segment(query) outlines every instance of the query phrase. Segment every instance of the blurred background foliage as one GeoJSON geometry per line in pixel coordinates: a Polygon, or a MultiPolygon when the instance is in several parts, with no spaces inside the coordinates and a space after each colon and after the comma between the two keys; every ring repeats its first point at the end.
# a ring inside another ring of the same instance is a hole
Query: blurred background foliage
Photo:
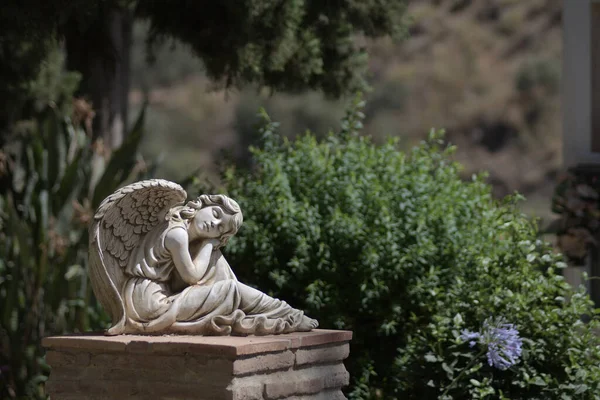
{"type": "Polygon", "coordinates": [[[31,116],[15,124],[10,139],[0,152],[0,398],[45,398],[42,385],[49,371],[40,342],[44,336],[101,329],[107,326],[107,317],[94,299],[87,277],[87,229],[92,213],[102,199],[128,181],[153,174],[149,166],[138,159],[137,148],[143,136],[143,113],[120,148],[108,153],[100,140],[92,141],[91,125],[94,112],[87,102],[71,97],[79,79],[78,74],[64,71],[64,54],[54,50],[43,64],[36,79],[30,83],[31,116]]]}
{"type": "MultiPolygon", "coordinates": [[[[445,127],[448,141],[458,145],[456,157],[465,167],[464,177],[482,169],[489,171],[495,195],[500,197],[518,190],[528,198],[523,207],[530,214],[545,218],[550,217],[550,200],[553,184],[561,163],[561,115],[559,94],[562,44],[561,17],[561,0],[536,0],[526,1],[504,0],[475,1],[463,0],[412,0],[405,11],[410,21],[408,36],[400,42],[389,39],[364,40],[370,58],[367,79],[372,89],[366,94],[365,129],[380,144],[388,134],[400,136],[402,148],[406,149],[419,142],[431,127],[445,127]]],[[[136,71],[130,100],[134,107],[149,98],[148,122],[153,128],[143,146],[144,154],[154,157],[162,154],[162,163],[157,173],[164,177],[176,178],[179,171],[190,171],[198,167],[213,180],[218,180],[218,160],[222,151],[226,151],[242,162],[248,159],[247,146],[257,138],[251,134],[257,121],[256,110],[263,105],[273,119],[281,122],[280,134],[291,137],[308,129],[320,134],[337,128],[347,97],[333,102],[318,92],[288,95],[252,88],[205,92],[213,87],[209,80],[189,67],[194,59],[182,44],[168,42],[158,49],[155,63],[147,66],[144,55],[145,25],[136,26],[137,38],[133,45],[133,67],[136,71]],[[173,44],[177,51],[168,51],[173,44]],[[172,71],[182,71],[177,77],[172,71]]]]}

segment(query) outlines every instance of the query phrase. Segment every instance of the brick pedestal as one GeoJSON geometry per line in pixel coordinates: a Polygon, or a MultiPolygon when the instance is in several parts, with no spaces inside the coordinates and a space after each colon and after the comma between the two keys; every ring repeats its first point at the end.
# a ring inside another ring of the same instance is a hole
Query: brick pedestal
{"type": "Polygon", "coordinates": [[[348,331],[315,330],[311,332],[262,337],[135,336],[127,335],[110,337],[97,334],[51,337],[43,339],[43,345],[47,350],[46,359],[52,370],[45,387],[52,400],[92,399],[247,400],[273,400],[277,399],[310,400],[330,400],[345,399],[340,389],[348,384],[349,376],[342,362],[348,355],[352,333],[348,331]]]}

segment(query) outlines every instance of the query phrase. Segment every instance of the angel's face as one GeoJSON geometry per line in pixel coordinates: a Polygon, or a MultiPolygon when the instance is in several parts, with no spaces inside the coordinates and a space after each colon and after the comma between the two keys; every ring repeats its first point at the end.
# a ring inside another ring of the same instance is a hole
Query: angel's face
{"type": "Polygon", "coordinates": [[[197,212],[192,221],[194,232],[196,237],[205,239],[212,238],[220,238],[224,233],[231,232],[233,220],[232,216],[226,213],[218,206],[209,206],[201,209],[197,212]]]}

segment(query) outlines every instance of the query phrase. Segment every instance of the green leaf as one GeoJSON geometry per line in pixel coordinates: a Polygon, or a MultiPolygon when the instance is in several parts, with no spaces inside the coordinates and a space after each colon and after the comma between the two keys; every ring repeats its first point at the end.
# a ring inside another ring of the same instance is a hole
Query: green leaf
{"type": "Polygon", "coordinates": [[[67,203],[73,192],[77,190],[78,186],[80,186],[82,182],[78,181],[81,177],[82,159],[84,152],[83,150],[79,150],[74,158],[67,168],[58,186],[58,188],[52,197],[54,212],[58,214],[67,203]]]}
{"type": "Polygon", "coordinates": [[[588,386],[584,384],[580,384],[582,385],[577,385],[577,386],[574,392],[575,395],[584,393],[585,392],[588,390],[588,386]]]}
{"type": "Polygon", "coordinates": [[[460,313],[457,313],[454,317],[453,319],[454,325],[458,327],[462,326],[464,322],[462,317],[460,313]]]}
{"type": "Polygon", "coordinates": [[[66,149],[65,138],[62,129],[61,121],[54,110],[50,109],[49,108],[42,124],[44,132],[43,133],[46,148],[48,152],[48,165],[47,163],[48,173],[47,177],[48,181],[48,187],[52,188],[59,179],[60,181],[66,165],[66,149]]]}
{"type": "Polygon", "coordinates": [[[84,276],[85,272],[81,265],[72,265],[68,267],[67,271],[64,276],[65,279],[69,281],[75,279],[73,278],[84,276]]]}
{"type": "Polygon", "coordinates": [[[541,377],[537,376],[536,377],[528,383],[538,386],[547,386],[547,384],[541,377]]]}
{"type": "Polygon", "coordinates": [[[454,374],[454,370],[449,365],[444,362],[443,364],[442,362],[442,369],[446,372],[447,372],[449,376],[452,376],[454,374]]]}

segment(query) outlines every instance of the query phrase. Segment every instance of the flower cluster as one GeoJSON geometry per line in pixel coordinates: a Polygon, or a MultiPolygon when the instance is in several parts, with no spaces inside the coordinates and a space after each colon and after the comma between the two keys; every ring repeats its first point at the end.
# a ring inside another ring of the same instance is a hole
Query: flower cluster
{"type": "Polygon", "coordinates": [[[487,357],[489,365],[499,369],[504,370],[516,364],[522,353],[522,340],[519,336],[518,330],[514,328],[514,325],[506,323],[502,317],[497,319],[485,319],[481,332],[472,332],[467,330],[463,330],[460,336],[461,341],[469,341],[470,347],[474,347],[478,343],[487,349],[487,357]]]}

